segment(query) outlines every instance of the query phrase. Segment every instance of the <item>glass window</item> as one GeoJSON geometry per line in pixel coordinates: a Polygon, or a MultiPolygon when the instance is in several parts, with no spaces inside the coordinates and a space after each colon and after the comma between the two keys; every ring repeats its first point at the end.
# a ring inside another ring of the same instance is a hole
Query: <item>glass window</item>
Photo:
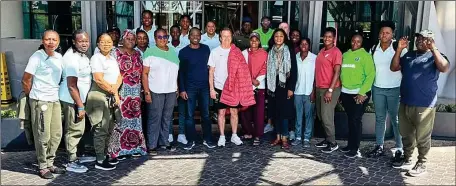
{"type": "MultiPolygon", "coordinates": [[[[337,31],[337,41],[336,45],[344,52],[350,48],[350,38],[353,32],[362,32],[364,36],[363,46],[368,49],[378,42],[379,24],[382,20],[391,20],[397,23],[397,17],[393,16],[396,4],[392,1],[376,2],[369,2],[365,1],[361,2],[355,1],[324,1],[323,12],[327,12],[323,16],[322,32],[320,36],[323,36],[323,32],[326,27],[334,27],[337,31]]],[[[322,46],[322,42],[320,39],[320,49],[322,46]]]]}
{"type": "Polygon", "coordinates": [[[204,2],[205,10],[204,19],[206,23],[209,21],[215,21],[217,25],[217,30],[219,30],[224,27],[228,27],[235,31],[240,29],[241,4],[240,2],[234,2],[229,1],[225,2],[206,1],[204,2]]]}
{"type": "Polygon", "coordinates": [[[81,1],[24,1],[22,5],[23,9],[24,38],[29,39],[41,39],[43,32],[48,29],[54,29],[59,33],[61,42],[60,41],[60,45],[64,51],[69,47],[68,41],[71,40],[71,36],[73,31],[82,27],[81,20],[81,1]]]}
{"type": "Polygon", "coordinates": [[[278,28],[280,22],[289,22],[287,21],[288,17],[288,3],[292,2],[290,1],[264,1],[263,4],[264,2],[263,8],[264,6],[263,14],[264,16],[268,16],[272,19],[271,22],[271,27],[274,28],[278,28]]]}
{"type": "Polygon", "coordinates": [[[133,2],[131,1],[108,1],[106,2],[107,8],[107,19],[108,27],[110,28],[115,27],[119,28],[121,32],[126,29],[128,28],[133,29],[134,25],[134,21],[133,2]]]}

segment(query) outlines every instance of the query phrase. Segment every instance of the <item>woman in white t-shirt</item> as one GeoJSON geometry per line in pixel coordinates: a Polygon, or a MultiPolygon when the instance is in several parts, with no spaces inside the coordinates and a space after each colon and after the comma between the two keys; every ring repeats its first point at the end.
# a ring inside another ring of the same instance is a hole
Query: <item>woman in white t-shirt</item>
{"type": "Polygon", "coordinates": [[[120,122],[120,115],[118,107],[120,103],[119,94],[118,90],[122,82],[122,79],[117,61],[110,53],[113,47],[113,42],[111,38],[108,34],[104,33],[98,37],[98,48],[100,48],[100,53],[94,54],[90,61],[93,77],[93,81],[90,92],[88,93],[87,102],[87,111],[89,119],[94,129],[94,146],[96,154],[96,160],[95,168],[103,170],[112,170],[116,168],[113,164],[118,162],[109,162],[109,159],[107,150],[108,146],[107,144],[114,125],[113,121],[120,122]],[[113,117],[114,114],[115,120],[113,117]]]}
{"type": "Polygon", "coordinates": [[[31,113],[31,120],[37,159],[38,159],[39,175],[45,179],[50,179],[54,178],[53,174],[62,174],[66,171],[53,165],[56,152],[61,140],[62,134],[61,108],[59,100],[59,87],[62,71],[62,55],[55,51],[58,48],[60,40],[58,33],[52,30],[48,30],[43,33],[42,44],[39,49],[30,57],[23,76],[22,83],[22,87],[25,93],[29,98],[30,109],[31,113]]]}
{"type": "Polygon", "coordinates": [[[77,146],[83,136],[85,129],[85,110],[84,106],[86,102],[86,98],[91,86],[92,79],[91,74],[90,60],[85,54],[90,46],[90,42],[88,33],[82,30],[76,30],[73,34],[73,42],[71,48],[67,50],[63,57],[63,67],[62,82],[59,91],[59,96],[64,117],[65,131],[64,130],[65,140],[65,145],[68,152],[68,158],[69,162],[66,166],[66,170],[71,172],[84,173],[89,169],[80,163],[96,161],[94,157],[84,157],[84,159],[79,159],[76,154],[77,150],[77,146]]]}
{"type": "Polygon", "coordinates": [[[168,140],[169,134],[169,125],[171,125],[174,106],[178,95],[177,88],[177,80],[179,68],[179,60],[175,50],[172,49],[167,45],[169,36],[166,30],[159,28],[154,33],[154,37],[156,42],[155,46],[148,48],[144,54],[143,59],[142,85],[144,90],[145,98],[148,106],[147,121],[147,146],[149,155],[157,155],[157,146],[163,146],[170,151],[174,151],[175,149],[168,140]]]}

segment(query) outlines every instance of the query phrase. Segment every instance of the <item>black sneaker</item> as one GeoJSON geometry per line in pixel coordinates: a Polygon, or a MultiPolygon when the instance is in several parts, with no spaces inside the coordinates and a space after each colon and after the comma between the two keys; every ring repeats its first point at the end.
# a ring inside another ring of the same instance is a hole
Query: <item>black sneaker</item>
{"type": "Polygon", "coordinates": [[[359,151],[358,150],[354,151],[356,150],[351,150],[343,155],[348,158],[361,158],[361,155],[359,151]]]}
{"type": "Polygon", "coordinates": [[[367,157],[374,158],[381,156],[385,155],[384,154],[384,150],[382,146],[378,145],[376,145],[375,149],[368,153],[367,156],[367,157]]]}
{"type": "Polygon", "coordinates": [[[345,147],[339,149],[340,151],[344,153],[348,153],[350,151],[348,147],[349,146],[345,146],[345,147]]]}
{"type": "Polygon", "coordinates": [[[171,151],[169,152],[173,152],[176,151],[176,147],[169,145],[170,146],[166,146],[166,150],[171,151]]]}
{"type": "Polygon", "coordinates": [[[216,147],[217,146],[212,143],[213,142],[208,141],[204,141],[203,144],[204,145],[208,148],[211,149],[216,147]]]}
{"type": "Polygon", "coordinates": [[[39,172],[39,176],[44,179],[53,179],[54,177],[50,170],[48,169],[41,169],[39,172]]]}
{"type": "Polygon", "coordinates": [[[123,155],[120,156],[119,157],[118,155],[117,160],[122,161],[127,159],[127,156],[123,155]]]}
{"type": "Polygon", "coordinates": [[[327,147],[322,149],[321,152],[326,153],[331,153],[339,148],[340,147],[336,144],[338,143],[328,143],[328,146],[327,147]]]}
{"type": "Polygon", "coordinates": [[[153,148],[155,149],[149,149],[148,152],[149,157],[150,156],[154,156],[158,155],[157,148],[153,148]]]}
{"type": "Polygon", "coordinates": [[[412,169],[407,172],[409,176],[416,177],[420,176],[426,173],[427,172],[426,170],[426,166],[424,162],[422,162],[418,161],[412,169]]]}
{"type": "Polygon", "coordinates": [[[326,148],[328,146],[329,142],[325,140],[321,142],[316,144],[315,147],[320,148],[326,148]]]}
{"type": "Polygon", "coordinates": [[[100,163],[97,161],[95,165],[95,168],[98,169],[107,171],[116,169],[116,166],[109,163],[109,160],[107,158],[101,163],[100,163]]]}
{"type": "Polygon", "coordinates": [[[109,164],[113,165],[117,165],[119,162],[118,158],[113,158],[109,160],[109,164]]]}
{"type": "Polygon", "coordinates": [[[397,157],[396,159],[396,156],[393,160],[392,167],[395,168],[400,168],[405,169],[411,166],[412,164],[411,158],[402,156],[397,157]]]}
{"type": "Polygon", "coordinates": [[[186,150],[190,150],[195,146],[195,142],[188,142],[190,143],[186,143],[188,144],[184,146],[185,151],[186,150]]]}
{"type": "Polygon", "coordinates": [[[402,161],[403,157],[402,151],[398,150],[394,153],[394,155],[392,159],[393,164],[394,162],[398,162],[402,161]]]}

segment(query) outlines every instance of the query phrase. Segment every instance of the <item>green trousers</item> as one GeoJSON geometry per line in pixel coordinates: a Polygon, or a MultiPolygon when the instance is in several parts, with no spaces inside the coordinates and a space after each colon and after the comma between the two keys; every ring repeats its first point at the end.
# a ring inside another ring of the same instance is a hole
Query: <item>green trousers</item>
{"type": "Polygon", "coordinates": [[[105,98],[109,95],[95,84],[97,83],[92,83],[92,87],[90,92],[88,93],[86,109],[88,117],[91,123],[93,132],[94,141],[94,145],[96,156],[97,161],[103,161],[108,153],[109,140],[115,125],[115,120],[120,121],[120,111],[118,107],[114,108],[109,108],[108,100],[105,98]]]}
{"type": "Polygon", "coordinates": [[[399,109],[399,128],[402,139],[404,154],[405,158],[410,158],[416,146],[418,149],[418,161],[423,162],[427,161],[426,157],[431,147],[431,137],[434,124],[436,109],[435,107],[430,108],[426,107],[419,107],[409,106],[401,103],[399,109]]]}
{"type": "Polygon", "coordinates": [[[71,162],[77,160],[77,147],[84,133],[85,129],[85,118],[80,121],[76,123],[75,122],[76,112],[74,108],[74,104],[69,103],[62,101],[61,100],[62,112],[63,110],[65,128],[64,129],[64,133],[65,143],[66,149],[68,153],[68,160],[71,162]]]}
{"type": "Polygon", "coordinates": [[[316,107],[317,115],[320,121],[321,121],[326,134],[326,141],[333,143],[335,143],[335,127],[334,122],[335,108],[338,102],[339,97],[341,93],[341,89],[340,87],[338,88],[334,88],[333,92],[332,93],[332,99],[330,103],[325,103],[324,98],[325,92],[329,89],[317,88],[316,91],[316,107]]]}
{"type": "Polygon", "coordinates": [[[62,135],[61,106],[59,101],[55,102],[38,101],[30,98],[30,105],[32,125],[34,140],[35,148],[39,166],[39,169],[44,169],[53,166],[54,161],[56,152],[60,143],[62,135]],[[47,107],[46,111],[42,111],[43,107],[47,107]],[[42,116],[42,122],[41,119],[41,114],[42,116]]]}

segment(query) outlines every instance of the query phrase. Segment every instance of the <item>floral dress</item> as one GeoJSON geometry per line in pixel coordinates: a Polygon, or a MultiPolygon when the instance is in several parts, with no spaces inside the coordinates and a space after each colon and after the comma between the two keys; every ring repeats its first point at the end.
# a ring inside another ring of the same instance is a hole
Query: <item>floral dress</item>
{"type": "Polygon", "coordinates": [[[123,82],[119,92],[120,100],[121,121],[115,124],[110,140],[110,143],[108,151],[113,159],[119,156],[137,154],[145,155],[146,151],[145,140],[142,127],[141,108],[141,76],[143,67],[140,52],[136,51],[133,54],[123,53],[118,47],[114,52],[114,53],[118,63],[123,80],[123,82]]]}

